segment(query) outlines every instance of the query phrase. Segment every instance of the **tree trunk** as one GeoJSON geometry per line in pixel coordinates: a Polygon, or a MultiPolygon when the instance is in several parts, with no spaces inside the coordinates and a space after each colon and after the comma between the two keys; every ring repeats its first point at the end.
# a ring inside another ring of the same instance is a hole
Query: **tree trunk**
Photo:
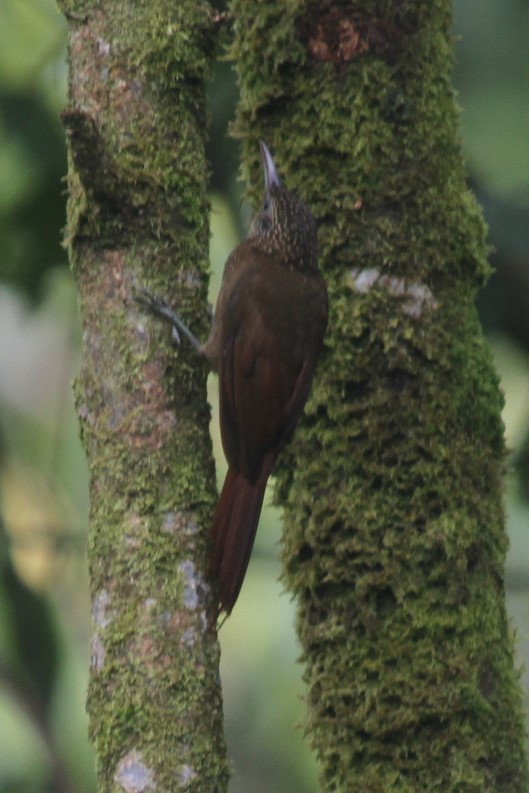
{"type": "Polygon", "coordinates": [[[88,698],[91,732],[96,749],[99,791],[226,791],[228,777],[218,667],[219,655],[212,595],[206,580],[206,533],[210,523],[215,494],[205,386],[206,371],[190,347],[171,348],[169,329],[147,316],[131,298],[135,287],[144,286],[167,297],[200,333],[207,329],[208,218],[206,196],[204,83],[215,34],[210,5],[199,0],[153,0],[147,4],[127,0],[61,0],[69,25],[69,103],[64,115],[70,154],[67,241],[79,289],[83,326],[83,361],[75,393],[91,475],[89,553],[93,618],[91,677],[88,698]]]}
{"type": "Polygon", "coordinates": [[[473,298],[489,273],[482,218],[465,182],[452,89],[451,3],[447,0],[339,3],[313,2],[266,3],[231,0],[236,32],[231,54],[238,68],[241,95],[235,127],[257,186],[257,139],[268,142],[286,184],[307,202],[319,221],[320,262],[329,285],[330,319],[325,350],[304,419],[280,465],[277,494],[285,508],[284,557],[287,585],[296,594],[307,689],[306,729],[319,760],[323,791],[482,793],[522,793],[527,790],[520,691],[513,660],[513,641],[505,614],[503,574],[506,545],[502,496],[504,449],[501,417],[502,396],[477,319],[473,298]]]}

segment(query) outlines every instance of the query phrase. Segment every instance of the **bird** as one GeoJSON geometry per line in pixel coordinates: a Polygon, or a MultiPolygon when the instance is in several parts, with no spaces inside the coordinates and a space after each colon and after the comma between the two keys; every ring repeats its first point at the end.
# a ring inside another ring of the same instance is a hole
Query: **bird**
{"type": "Polygon", "coordinates": [[[258,525],[267,483],[281,451],[292,436],[309,394],[328,322],[328,300],[326,284],[317,263],[317,229],[314,217],[302,200],[282,185],[273,158],[266,143],[259,141],[264,178],[264,195],[246,237],[229,255],[226,261],[209,336],[201,345],[180,318],[165,306],[149,306],[172,322],[179,341],[179,331],[184,333],[218,375],[220,428],[222,444],[228,468],[215,511],[210,532],[209,573],[216,586],[219,613],[231,614],[245,577],[258,525]]]}

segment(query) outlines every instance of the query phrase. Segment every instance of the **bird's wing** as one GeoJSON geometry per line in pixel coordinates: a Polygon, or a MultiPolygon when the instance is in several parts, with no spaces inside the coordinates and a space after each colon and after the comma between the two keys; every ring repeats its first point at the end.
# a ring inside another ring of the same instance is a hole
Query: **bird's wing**
{"type": "Polygon", "coordinates": [[[223,341],[223,352],[219,369],[221,426],[223,445],[228,462],[251,482],[260,476],[263,459],[272,453],[275,458],[290,436],[300,415],[309,392],[313,374],[316,350],[312,351],[305,338],[293,343],[289,335],[291,322],[295,322],[296,308],[289,303],[282,305],[282,298],[276,296],[275,303],[263,294],[262,278],[250,274],[239,289],[235,290],[227,307],[230,320],[226,325],[223,341]]]}

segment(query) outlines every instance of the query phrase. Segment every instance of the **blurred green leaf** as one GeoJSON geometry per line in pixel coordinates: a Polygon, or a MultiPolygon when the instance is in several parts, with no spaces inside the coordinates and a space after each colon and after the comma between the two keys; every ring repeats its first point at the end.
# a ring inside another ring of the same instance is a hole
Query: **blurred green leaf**
{"type": "Polygon", "coordinates": [[[66,172],[66,152],[63,134],[58,121],[45,106],[38,95],[7,93],[0,89],[0,182],[3,186],[0,202],[0,278],[24,291],[33,298],[38,296],[44,273],[61,262],[66,265],[67,258],[61,244],[61,229],[65,221],[65,194],[62,180],[66,172]]]}
{"type": "Polygon", "coordinates": [[[3,600],[4,612],[8,613],[8,623],[11,631],[10,642],[11,676],[34,706],[34,710],[44,719],[50,704],[53,693],[59,665],[59,641],[55,621],[48,600],[42,595],[29,588],[19,577],[12,563],[8,547],[8,542],[4,527],[0,519],[0,594],[3,600]]]}
{"type": "Polygon", "coordinates": [[[233,779],[230,789],[235,793],[287,793],[301,791],[305,793],[317,790],[316,764],[299,726],[303,716],[301,666],[295,662],[299,652],[293,626],[295,606],[278,581],[279,562],[252,557],[247,578],[233,614],[221,629],[219,636],[222,650],[221,669],[225,706],[225,720],[229,753],[234,763],[233,779]]]}
{"type": "Polygon", "coordinates": [[[464,148],[472,170],[489,192],[497,192],[517,203],[529,205],[529,73],[529,7],[525,0],[489,0],[477,4],[471,0],[456,0],[454,5],[455,27],[457,35],[455,79],[462,111],[462,127],[464,148]]]}
{"type": "Polygon", "coordinates": [[[15,87],[35,80],[35,74],[49,58],[59,56],[64,46],[66,31],[65,21],[52,0],[3,0],[0,4],[0,81],[15,87]]]}
{"type": "MultiPolygon", "coordinates": [[[[472,168],[487,187],[517,202],[529,205],[529,74],[522,86],[503,81],[487,82],[473,86],[471,92],[462,92],[464,107],[462,115],[462,126],[466,152],[472,168]]],[[[526,56],[529,61],[529,47],[526,56]]]]}

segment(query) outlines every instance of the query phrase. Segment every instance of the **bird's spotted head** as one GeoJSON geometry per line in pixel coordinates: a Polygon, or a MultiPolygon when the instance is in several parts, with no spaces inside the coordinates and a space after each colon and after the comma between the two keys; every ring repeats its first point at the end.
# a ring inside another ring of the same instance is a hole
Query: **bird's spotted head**
{"type": "Polygon", "coordinates": [[[311,271],[317,269],[317,232],[314,217],[304,203],[281,185],[274,162],[266,145],[261,141],[260,143],[265,182],[265,190],[264,197],[258,212],[252,222],[247,238],[248,243],[257,250],[268,254],[276,258],[283,264],[294,269],[311,271]]]}

